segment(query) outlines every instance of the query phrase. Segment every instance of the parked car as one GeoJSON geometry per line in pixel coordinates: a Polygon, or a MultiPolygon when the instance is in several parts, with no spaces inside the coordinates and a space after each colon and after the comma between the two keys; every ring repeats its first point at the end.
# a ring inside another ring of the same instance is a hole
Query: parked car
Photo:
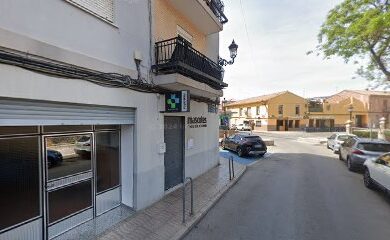
{"type": "Polygon", "coordinates": [[[230,127],[231,130],[237,130],[237,125],[236,124],[232,124],[230,127]]]}
{"type": "Polygon", "coordinates": [[[243,156],[251,154],[262,156],[267,152],[267,147],[265,143],[260,137],[255,135],[241,134],[236,134],[224,139],[222,143],[223,150],[224,149],[228,149],[237,152],[238,156],[242,157],[243,156]]]}
{"type": "Polygon", "coordinates": [[[334,153],[338,153],[340,148],[341,144],[345,142],[345,140],[350,139],[348,138],[356,137],[356,135],[341,133],[336,133],[328,137],[327,144],[327,148],[333,150],[334,153]]]}
{"type": "Polygon", "coordinates": [[[379,187],[384,189],[385,191],[390,192],[390,153],[387,153],[377,158],[373,158],[366,161],[365,160],[364,167],[364,183],[367,188],[374,189],[375,187],[379,187]]]}
{"type": "Polygon", "coordinates": [[[219,128],[219,130],[230,130],[229,126],[224,125],[220,125],[219,128]]]}
{"type": "Polygon", "coordinates": [[[353,171],[363,169],[363,165],[365,161],[371,158],[375,158],[381,156],[382,154],[390,152],[390,142],[382,140],[362,139],[354,137],[348,139],[341,145],[339,153],[339,159],[346,161],[347,166],[350,171],[353,171]]]}
{"type": "Polygon", "coordinates": [[[83,136],[75,143],[74,152],[79,155],[83,158],[90,159],[91,153],[91,138],[88,136],[83,136]]]}
{"type": "Polygon", "coordinates": [[[59,151],[48,149],[47,151],[47,155],[48,167],[50,168],[58,165],[62,163],[63,161],[63,155],[59,151]]]}
{"type": "Polygon", "coordinates": [[[238,124],[237,126],[237,130],[244,131],[251,131],[251,127],[247,124],[238,124]]]}

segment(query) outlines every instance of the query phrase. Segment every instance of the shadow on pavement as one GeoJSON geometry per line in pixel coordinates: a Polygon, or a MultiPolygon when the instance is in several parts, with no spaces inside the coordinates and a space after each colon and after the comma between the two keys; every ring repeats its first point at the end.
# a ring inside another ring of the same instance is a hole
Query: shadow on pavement
{"type": "Polygon", "coordinates": [[[269,153],[262,157],[254,155],[247,156],[243,157],[239,157],[235,152],[227,150],[220,149],[219,155],[223,158],[228,159],[232,156],[234,161],[241,164],[245,165],[249,165],[259,160],[266,158],[269,154],[269,153]]]}

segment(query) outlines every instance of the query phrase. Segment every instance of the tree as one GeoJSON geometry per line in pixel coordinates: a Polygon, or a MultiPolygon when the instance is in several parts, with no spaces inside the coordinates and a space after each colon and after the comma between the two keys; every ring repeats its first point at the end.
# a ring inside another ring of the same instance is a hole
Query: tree
{"type": "Polygon", "coordinates": [[[316,51],[323,53],[325,58],[329,58],[333,56],[340,56],[347,62],[352,61],[360,66],[357,73],[371,81],[373,87],[385,84],[388,87],[390,87],[390,0],[345,0],[329,12],[326,20],[321,27],[318,37],[319,44],[316,51]]]}

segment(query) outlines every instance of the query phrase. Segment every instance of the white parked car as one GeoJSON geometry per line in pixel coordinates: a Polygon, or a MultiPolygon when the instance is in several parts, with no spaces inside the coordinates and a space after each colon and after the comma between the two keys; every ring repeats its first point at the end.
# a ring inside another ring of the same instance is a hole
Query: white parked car
{"type": "Polygon", "coordinates": [[[364,183],[367,188],[374,189],[375,187],[379,187],[384,189],[385,191],[389,192],[390,190],[390,153],[387,153],[377,158],[370,159],[365,161],[364,166],[364,183]]]}
{"type": "Polygon", "coordinates": [[[83,158],[87,158],[89,159],[91,155],[91,138],[88,136],[83,136],[77,140],[75,144],[74,151],[75,153],[79,155],[83,158]]]}
{"type": "Polygon", "coordinates": [[[244,131],[251,131],[251,127],[247,124],[238,124],[237,126],[237,130],[244,131]]]}
{"type": "Polygon", "coordinates": [[[356,135],[349,134],[343,133],[336,133],[329,137],[328,136],[327,144],[327,148],[333,150],[334,153],[338,153],[340,149],[341,143],[342,145],[345,141],[346,140],[353,137],[356,137],[356,135]]]}

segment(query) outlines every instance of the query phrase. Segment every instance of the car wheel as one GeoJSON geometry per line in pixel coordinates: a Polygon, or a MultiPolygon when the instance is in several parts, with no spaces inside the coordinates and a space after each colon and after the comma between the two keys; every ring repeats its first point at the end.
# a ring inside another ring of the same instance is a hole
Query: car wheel
{"type": "Polygon", "coordinates": [[[257,156],[262,157],[266,154],[264,153],[260,154],[257,156]]]}
{"type": "Polygon", "coordinates": [[[237,149],[237,153],[239,157],[242,157],[244,154],[243,155],[243,151],[239,146],[237,149]]]}
{"type": "Polygon", "coordinates": [[[375,187],[375,186],[371,177],[370,176],[369,170],[366,168],[364,172],[364,184],[367,188],[372,189],[376,188],[375,187]]]}
{"type": "Polygon", "coordinates": [[[346,165],[347,163],[347,167],[349,171],[354,172],[355,170],[353,165],[350,159],[351,158],[347,158],[346,165]]]}

